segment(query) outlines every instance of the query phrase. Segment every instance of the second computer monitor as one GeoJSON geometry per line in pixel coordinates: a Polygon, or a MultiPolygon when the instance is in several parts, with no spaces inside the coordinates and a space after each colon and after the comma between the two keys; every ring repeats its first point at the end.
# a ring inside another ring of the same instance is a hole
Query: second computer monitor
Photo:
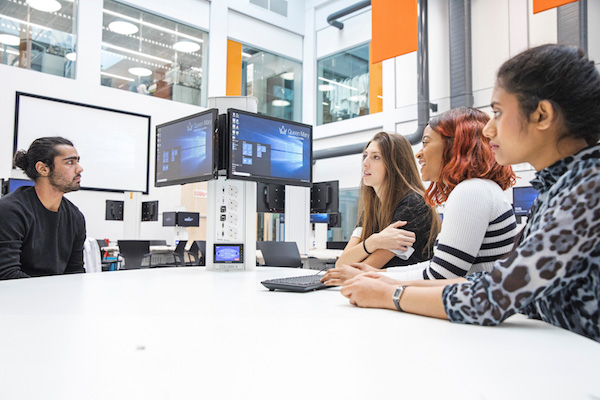
{"type": "Polygon", "coordinates": [[[216,109],[212,109],[173,121],[156,126],[156,150],[155,183],[157,187],[203,181],[214,179],[216,172],[214,150],[214,134],[217,124],[218,113],[216,109]]]}
{"type": "Polygon", "coordinates": [[[267,183],[276,183],[286,185],[311,186],[312,178],[312,126],[270,117],[236,109],[228,109],[229,142],[229,164],[227,168],[228,177],[243,180],[250,180],[267,183]]]}
{"type": "Polygon", "coordinates": [[[514,211],[516,216],[527,216],[531,207],[538,196],[538,192],[534,188],[530,186],[524,187],[513,187],[513,203],[514,211]]]}

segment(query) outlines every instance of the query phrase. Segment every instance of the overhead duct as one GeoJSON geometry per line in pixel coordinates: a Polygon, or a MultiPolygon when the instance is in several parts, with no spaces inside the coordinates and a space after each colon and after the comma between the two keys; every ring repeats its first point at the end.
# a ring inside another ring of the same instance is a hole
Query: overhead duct
{"type": "MultiPolygon", "coordinates": [[[[429,98],[429,79],[428,56],[428,23],[427,0],[418,0],[418,48],[417,52],[418,96],[418,123],[417,130],[413,133],[405,136],[413,146],[421,142],[424,130],[428,123],[430,114],[429,109],[437,106],[430,104],[429,98]]],[[[329,158],[357,154],[361,152],[367,144],[367,142],[333,148],[313,151],[313,161],[329,158]]],[[[327,20],[334,19],[333,17],[351,8],[351,7],[330,15],[327,20]]],[[[344,28],[342,24],[340,29],[344,28]]]]}
{"type": "Polygon", "coordinates": [[[471,30],[471,0],[448,0],[449,18],[449,45],[450,67],[450,107],[454,108],[462,106],[471,107],[473,104],[472,73],[471,30]]]}
{"type": "Polygon", "coordinates": [[[587,0],[579,0],[579,1],[561,6],[557,8],[557,24],[558,44],[573,45],[581,49],[586,53],[588,52],[588,41],[587,0]]]}
{"type": "Polygon", "coordinates": [[[327,22],[328,24],[337,28],[341,30],[345,25],[341,22],[337,20],[342,17],[350,14],[367,7],[371,5],[371,0],[366,0],[368,1],[363,1],[355,4],[351,6],[345,8],[337,12],[330,14],[327,18],[327,22]]]}

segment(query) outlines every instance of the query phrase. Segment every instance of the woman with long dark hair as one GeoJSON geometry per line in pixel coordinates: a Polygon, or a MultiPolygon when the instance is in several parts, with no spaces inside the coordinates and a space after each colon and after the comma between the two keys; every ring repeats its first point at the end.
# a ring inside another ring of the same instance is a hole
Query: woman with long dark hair
{"type": "MultiPolygon", "coordinates": [[[[346,264],[364,261],[377,268],[411,264],[431,258],[432,242],[439,231],[439,217],[434,208],[426,204],[423,197],[424,188],[418,173],[411,146],[407,139],[401,135],[384,132],[378,132],[363,150],[362,177],[359,192],[359,223],[336,265],[340,266],[346,264]]],[[[338,270],[330,270],[328,277],[336,274],[338,270]]]]}

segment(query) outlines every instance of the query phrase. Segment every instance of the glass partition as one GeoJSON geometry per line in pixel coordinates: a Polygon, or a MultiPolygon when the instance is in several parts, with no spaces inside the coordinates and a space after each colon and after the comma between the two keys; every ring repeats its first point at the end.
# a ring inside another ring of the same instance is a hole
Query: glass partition
{"type": "Polygon", "coordinates": [[[317,61],[317,124],[320,125],[332,122],[339,121],[369,114],[369,43],[348,50],[317,61]]]}
{"type": "Polygon", "coordinates": [[[34,70],[49,74],[71,78],[75,78],[76,46],[76,30],[77,0],[42,0],[40,1],[0,1],[0,63],[7,65],[34,70]]]}
{"type": "Polygon", "coordinates": [[[244,45],[243,44],[242,51],[242,87],[241,94],[245,96],[250,95],[258,98],[258,112],[270,116],[298,122],[302,120],[301,110],[302,102],[301,92],[302,82],[302,63],[244,45]]]}
{"type": "Polygon", "coordinates": [[[207,65],[207,52],[208,34],[198,29],[110,0],[104,0],[101,66],[101,85],[200,106],[206,104],[206,92],[205,88],[207,65]]]}

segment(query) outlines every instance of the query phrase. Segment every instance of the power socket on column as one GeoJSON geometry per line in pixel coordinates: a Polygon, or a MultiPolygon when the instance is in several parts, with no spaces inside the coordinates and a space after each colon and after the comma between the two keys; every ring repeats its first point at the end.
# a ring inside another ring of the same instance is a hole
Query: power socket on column
{"type": "Polygon", "coordinates": [[[243,204],[244,182],[232,180],[226,180],[219,189],[216,205],[217,209],[217,215],[219,215],[216,232],[216,236],[217,240],[227,242],[237,242],[241,240],[244,229],[244,209],[239,205],[243,204]]]}

